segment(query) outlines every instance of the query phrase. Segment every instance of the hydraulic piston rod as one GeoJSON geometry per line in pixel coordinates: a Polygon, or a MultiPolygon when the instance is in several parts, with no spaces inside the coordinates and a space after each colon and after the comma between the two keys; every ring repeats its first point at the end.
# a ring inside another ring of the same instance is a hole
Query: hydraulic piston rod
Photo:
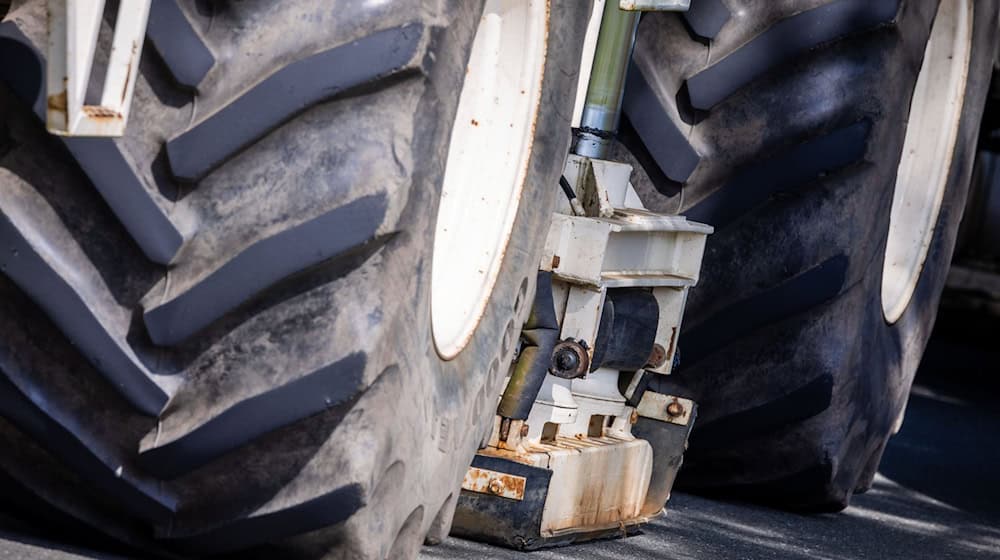
{"type": "Polygon", "coordinates": [[[589,82],[574,152],[578,155],[599,159],[606,159],[606,152],[618,128],[626,76],[634,45],[640,12],[622,10],[616,0],[606,0],[595,52],[593,66],[589,82]]]}

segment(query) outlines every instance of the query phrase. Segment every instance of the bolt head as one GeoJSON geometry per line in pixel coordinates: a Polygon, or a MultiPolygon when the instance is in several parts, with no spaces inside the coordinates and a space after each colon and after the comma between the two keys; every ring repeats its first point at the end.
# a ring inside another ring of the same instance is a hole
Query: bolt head
{"type": "Polygon", "coordinates": [[[683,415],[685,411],[683,405],[676,401],[674,401],[668,405],[666,411],[669,416],[673,417],[677,417],[683,415]]]}
{"type": "Polygon", "coordinates": [[[575,370],[578,366],[580,361],[578,355],[573,351],[567,348],[564,348],[557,353],[555,362],[556,361],[557,368],[563,371],[570,371],[575,370]]]}
{"type": "Polygon", "coordinates": [[[488,488],[491,494],[499,495],[502,494],[505,488],[503,483],[500,479],[494,478],[489,483],[488,488]]]}
{"type": "Polygon", "coordinates": [[[557,344],[553,351],[549,373],[561,378],[572,379],[585,376],[589,365],[589,358],[586,347],[582,344],[571,339],[567,339],[557,344]]]}

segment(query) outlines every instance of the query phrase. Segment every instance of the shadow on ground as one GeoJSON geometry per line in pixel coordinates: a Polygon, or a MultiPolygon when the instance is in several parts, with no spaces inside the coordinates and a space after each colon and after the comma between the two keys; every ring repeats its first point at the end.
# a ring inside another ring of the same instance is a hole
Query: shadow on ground
{"type": "Polygon", "coordinates": [[[602,560],[651,559],[924,559],[1000,558],[1000,406],[1000,319],[943,309],[910,400],[903,429],[889,444],[873,488],[867,494],[856,496],[848,509],[838,514],[798,515],[742,503],[717,501],[681,493],[671,499],[667,516],[649,524],[639,536],[524,554],[455,539],[422,551],[421,559],[478,558],[548,560],[589,559],[602,560]]]}
{"type": "Polygon", "coordinates": [[[920,492],[962,510],[982,516],[1000,527],[1000,387],[1000,320],[968,311],[942,310],[909,401],[903,428],[887,449],[880,469],[885,476],[906,487],[920,492]]]}

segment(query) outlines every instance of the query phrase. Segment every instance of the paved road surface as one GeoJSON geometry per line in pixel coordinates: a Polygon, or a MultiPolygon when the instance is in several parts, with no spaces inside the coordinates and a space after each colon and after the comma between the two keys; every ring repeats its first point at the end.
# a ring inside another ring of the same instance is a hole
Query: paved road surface
{"type": "Polygon", "coordinates": [[[650,524],[639,536],[525,554],[455,539],[433,548],[425,547],[420,559],[478,559],[482,558],[536,560],[598,559],[602,560],[655,559],[697,560],[732,559],[925,559],[1000,558],[1000,529],[995,521],[972,515],[880,476],[868,495],[857,498],[850,508],[838,514],[798,516],[747,505],[714,501],[686,494],[675,495],[668,516],[650,524]]]}

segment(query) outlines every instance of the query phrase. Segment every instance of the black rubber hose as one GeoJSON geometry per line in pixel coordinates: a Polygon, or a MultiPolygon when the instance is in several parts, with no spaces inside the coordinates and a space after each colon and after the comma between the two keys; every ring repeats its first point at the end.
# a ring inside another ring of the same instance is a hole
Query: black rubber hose
{"type": "Polygon", "coordinates": [[[498,407],[498,414],[503,417],[515,420],[523,420],[527,418],[533,404],[550,366],[553,351],[559,337],[559,326],[556,318],[552,293],[551,272],[539,271],[535,296],[531,312],[522,332],[523,347],[509,382],[498,407]]]}
{"type": "Polygon", "coordinates": [[[572,201],[577,198],[577,197],[573,189],[564,175],[559,178],[560,187],[561,187],[568,200],[572,201]]]}

